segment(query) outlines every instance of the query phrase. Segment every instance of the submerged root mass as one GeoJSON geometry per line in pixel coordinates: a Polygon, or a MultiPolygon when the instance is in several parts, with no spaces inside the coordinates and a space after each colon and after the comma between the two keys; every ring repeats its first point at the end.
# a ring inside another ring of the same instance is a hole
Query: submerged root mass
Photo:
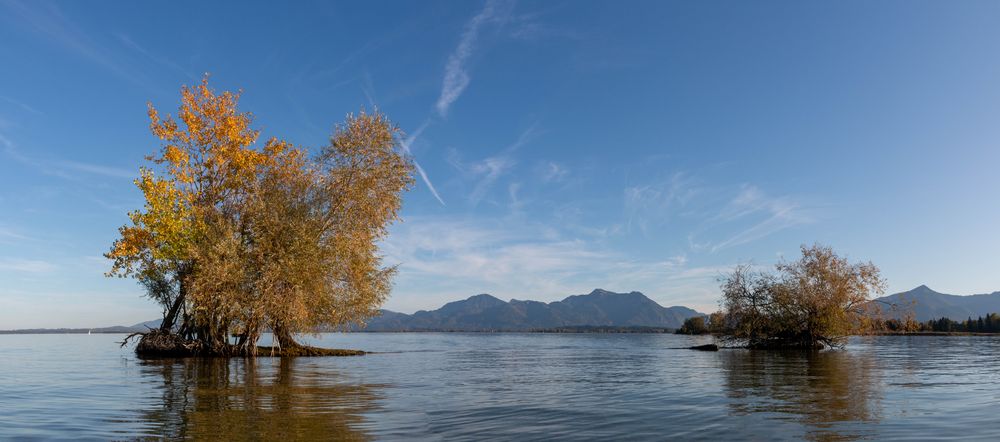
{"type": "Polygon", "coordinates": [[[144,333],[136,333],[128,336],[121,344],[125,346],[132,338],[139,337],[135,350],[136,354],[141,357],[254,357],[259,356],[266,357],[275,356],[279,357],[308,356],[359,356],[367,353],[363,351],[347,349],[330,349],[296,344],[281,347],[277,346],[272,347],[260,346],[249,347],[230,344],[211,346],[197,340],[186,339],[178,334],[157,329],[144,333]]]}
{"type": "MultiPolygon", "coordinates": [[[[146,333],[141,333],[135,349],[136,354],[142,356],[151,356],[174,357],[196,356],[205,352],[205,347],[200,341],[183,339],[180,335],[160,330],[153,330],[146,333]]],[[[122,342],[123,347],[127,343],[129,338],[122,342]]],[[[132,334],[130,338],[137,335],[132,334]]]]}

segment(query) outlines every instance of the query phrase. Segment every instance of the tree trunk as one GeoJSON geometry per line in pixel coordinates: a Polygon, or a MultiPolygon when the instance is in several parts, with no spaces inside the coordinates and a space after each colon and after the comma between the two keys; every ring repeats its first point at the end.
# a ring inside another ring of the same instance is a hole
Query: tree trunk
{"type": "Polygon", "coordinates": [[[279,324],[275,324],[273,328],[274,339],[276,340],[280,348],[292,348],[300,346],[294,339],[292,335],[287,328],[279,324]]]}
{"type": "Polygon", "coordinates": [[[174,302],[167,314],[161,323],[160,330],[168,333],[172,331],[178,314],[184,302],[185,294],[184,285],[182,282],[180,292],[174,302]]]}
{"type": "Polygon", "coordinates": [[[178,295],[173,304],[161,323],[160,330],[168,333],[172,332],[174,326],[178,315],[184,305],[187,288],[186,280],[189,273],[190,266],[182,264],[180,269],[177,270],[176,277],[179,283],[178,295]]]}

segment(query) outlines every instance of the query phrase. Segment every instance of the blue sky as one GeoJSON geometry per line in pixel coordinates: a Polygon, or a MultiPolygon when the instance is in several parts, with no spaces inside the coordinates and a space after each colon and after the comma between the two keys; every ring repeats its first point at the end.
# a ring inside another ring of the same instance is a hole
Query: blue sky
{"type": "Polygon", "coordinates": [[[771,265],[783,256],[794,257],[800,244],[820,241],[853,258],[878,263],[893,293],[924,284],[943,292],[966,294],[1000,291],[1000,180],[996,171],[1000,163],[1000,4],[993,2],[854,1],[840,2],[315,2],[0,2],[0,328],[132,324],[160,314],[133,281],[103,278],[105,253],[129,211],[143,204],[130,180],[159,143],[148,131],[145,103],[174,112],[181,84],[194,84],[207,71],[217,89],[244,89],[242,109],[253,112],[262,131],[314,149],[326,142],[334,123],[363,106],[378,106],[409,134],[404,143],[424,172],[405,199],[403,218],[383,245],[387,262],[401,265],[387,308],[408,313],[485,291],[501,298],[555,300],[592,290],[641,291],[660,303],[713,310],[718,299],[717,276],[737,262],[771,265]]]}

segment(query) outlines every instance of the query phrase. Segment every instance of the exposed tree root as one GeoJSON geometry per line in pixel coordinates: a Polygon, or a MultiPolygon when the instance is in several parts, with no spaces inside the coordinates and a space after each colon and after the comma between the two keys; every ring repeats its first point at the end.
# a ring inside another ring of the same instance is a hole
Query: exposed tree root
{"type": "MultiPolygon", "coordinates": [[[[175,357],[196,356],[207,353],[207,346],[203,345],[200,341],[191,340],[187,340],[176,334],[163,331],[159,329],[155,329],[145,333],[142,333],[135,350],[138,355],[143,356],[175,357]]],[[[127,343],[128,339],[123,344],[127,343]]]]}
{"type": "Polygon", "coordinates": [[[331,349],[299,345],[280,347],[241,347],[232,344],[214,347],[207,345],[200,341],[185,339],[178,334],[166,332],[159,329],[155,329],[148,332],[130,334],[120,344],[125,347],[132,338],[140,337],[134,351],[141,357],[193,357],[197,356],[216,357],[244,357],[267,356],[293,357],[298,356],[357,356],[367,354],[362,350],[331,349]]]}

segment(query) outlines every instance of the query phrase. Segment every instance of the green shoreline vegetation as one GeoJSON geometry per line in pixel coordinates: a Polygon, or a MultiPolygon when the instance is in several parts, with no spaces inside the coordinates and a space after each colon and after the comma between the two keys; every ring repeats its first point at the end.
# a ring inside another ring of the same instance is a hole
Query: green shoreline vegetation
{"type": "Polygon", "coordinates": [[[962,321],[958,321],[945,317],[934,319],[919,323],[910,318],[900,319],[890,319],[882,321],[876,325],[878,332],[882,334],[950,334],[983,335],[1000,334],[1000,313],[990,313],[985,316],[980,316],[975,319],[970,317],[962,321]]]}

